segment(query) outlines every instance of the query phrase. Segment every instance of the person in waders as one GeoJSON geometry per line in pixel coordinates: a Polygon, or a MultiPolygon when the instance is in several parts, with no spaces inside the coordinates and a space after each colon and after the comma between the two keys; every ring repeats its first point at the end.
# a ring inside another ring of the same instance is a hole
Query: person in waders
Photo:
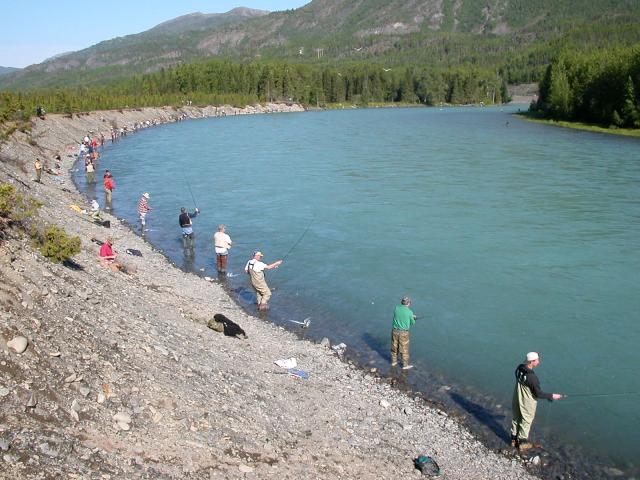
{"type": "Polygon", "coordinates": [[[534,352],[527,353],[525,362],[519,365],[515,372],[516,382],[513,394],[512,405],[513,417],[511,431],[511,445],[521,451],[526,451],[533,447],[528,439],[531,426],[535,417],[538,399],[546,399],[550,401],[563,399],[563,395],[556,393],[546,393],[541,389],[538,377],[533,371],[540,363],[540,358],[538,353],[534,352]]]}
{"type": "Polygon", "coordinates": [[[407,370],[414,367],[408,362],[410,358],[409,345],[410,340],[409,333],[409,329],[415,322],[416,316],[410,308],[411,299],[406,296],[401,299],[401,304],[395,307],[393,318],[391,340],[391,367],[397,366],[398,352],[402,361],[402,369],[407,370]]]}
{"type": "Polygon", "coordinates": [[[181,207],[181,212],[179,216],[179,224],[182,231],[183,249],[188,250],[193,249],[194,233],[193,234],[192,219],[195,218],[199,213],[199,209],[196,207],[193,213],[189,213],[185,207],[181,207]]]}
{"type": "Polygon", "coordinates": [[[226,227],[223,223],[218,226],[218,231],[214,234],[213,238],[215,253],[216,253],[217,269],[219,273],[226,273],[227,262],[229,250],[232,245],[231,237],[226,232],[226,227]]]}
{"type": "Polygon", "coordinates": [[[137,209],[139,216],[141,225],[143,233],[146,225],[146,215],[151,209],[148,203],[150,197],[149,193],[146,192],[142,194],[137,205],[137,209]]]}
{"type": "Polygon", "coordinates": [[[268,310],[268,301],[271,296],[271,292],[265,280],[264,270],[278,268],[283,262],[283,260],[279,260],[270,264],[262,263],[263,253],[257,250],[254,254],[253,259],[249,260],[245,266],[245,272],[250,275],[252,287],[256,290],[258,310],[268,310]]]}

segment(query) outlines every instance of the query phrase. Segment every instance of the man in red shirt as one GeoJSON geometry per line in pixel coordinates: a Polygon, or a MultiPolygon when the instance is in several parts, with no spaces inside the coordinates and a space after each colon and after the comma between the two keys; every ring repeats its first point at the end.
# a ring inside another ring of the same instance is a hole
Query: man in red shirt
{"type": "Polygon", "coordinates": [[[112,197],[112,193],[115,187],[111,174],[107,171],[104,176],[103,180],[105,195],[105,209],[111,209],[112,197]]]}

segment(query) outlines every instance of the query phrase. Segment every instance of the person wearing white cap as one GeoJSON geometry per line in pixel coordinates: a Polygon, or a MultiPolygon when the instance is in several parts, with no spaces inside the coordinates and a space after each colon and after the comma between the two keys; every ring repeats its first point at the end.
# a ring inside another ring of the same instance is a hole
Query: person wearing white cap
{"type": "Polygon", "coordinates": [[[143,233],[146,222],[146,215],[151,209],[148,204],[148,199],[150,198],[149,193],[145,192],[141,197],[138,203],[137,208],[139,216],[141,223],[143,233]]]}
{"type": "Polygon", "coordinates": [[[271,292],[266,282],[263,270],[276,268],[283,263],[283,260],[279,260],[270,264],[262,263],[263,254],[259,251],[255,251],[252,259],[248,261],[245,267],[245,272],[250,275],[252,287],[256,290],[258,310],[268,310],[268,301],[271,296],[271,292]]]}
{"type": "Polygon", "coordinates": [[[541,389],[538,377],[533,371],[540,363],[540,358],[537,352],[527,353],[525,362],[519,365],[515,372],[516,382],[513,394],[512,403],[513,418],[511,429],[511,445],[517,448],[521,451],[529,450],[532,446],[528,439],[531,426],[535,417],[538,399],[559,400],[564,396],[557,393],[546,393],[541,389]]]}

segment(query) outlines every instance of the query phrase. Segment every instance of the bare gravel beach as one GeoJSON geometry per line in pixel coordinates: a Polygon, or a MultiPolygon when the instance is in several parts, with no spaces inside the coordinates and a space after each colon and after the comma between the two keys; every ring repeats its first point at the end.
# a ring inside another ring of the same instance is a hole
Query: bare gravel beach
{"type": "Polygon", "coordinates": [[[34,121],[32,136],[17,131],[1,147],[0,180],[45,203],[38,215],[82,239],[82,252],[74,257],[75,268],[49,262],[25,239],[15,234],[0,243],[0,478],[23,479],[49,478],[114,479],[142,478],[219,479],[381,479],[420,478],[412,460],[423,453],[435,458],[445,479],[530,479],[541,468],[529,460],[490,451],[453,418],[416,395],[393,389],[386,380],[354,366],[328,344],[299,340],[295,334],[244,312],[217,282],[180,271],[122,222],[106,213],[111,229],[94,224],[87,213],[77,213],[70,205],[90,210],[86,200],[76,191],[70,178],[79,142],[89,131],[109,137],[109,128],[154,120],[159,124],[173,121],[180,112],[187,117],[301,111],[299,106],[272,104],[254,107],[162,108],[97,112],[72,116],[52,115],[34,121]],[[112,272],[96,260],[99,247],[91,238],[102,240],[112,235],[115,251],[135,273],[112,272]],[[223,314],[241,327],[247,335],[230,336],[206,327],[215,314],[223,314]],[[34,182],[33,161],[39,156],[50,168],[57,152],[63,158],[61,175],[43,174],[41,184],[34,182]],[[273,362],[293,357],[308,379],[292,375],[273,362]],[[25,337],[29,344],[21,354],[7,344],[17,337],[25,337]],[[126,255],[125,249],[138,249],[143,256],[126,255]]]}

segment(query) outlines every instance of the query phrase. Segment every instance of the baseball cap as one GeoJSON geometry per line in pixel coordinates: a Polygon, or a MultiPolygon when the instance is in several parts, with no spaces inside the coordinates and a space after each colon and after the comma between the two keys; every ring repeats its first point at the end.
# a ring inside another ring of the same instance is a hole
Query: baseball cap
{"type": "Polygon", "coordinates": [[[260,251],[255,251],[254,254],[254,256],[263,256],[263,253],[260,251]]]}
{"type": "Polygon", "coordinates": [[[540,359],[539,358],[539,354],[536,352],[529,352],[528,354],[527,352],[526,358],[527,362],[529,362],[540,359]]]}
{"type": "Polygon", "coordinates": [[[149,199],[149,193],[145,192],[144,194],[143,192],[143,196],[148,199],[149,199]]]}

